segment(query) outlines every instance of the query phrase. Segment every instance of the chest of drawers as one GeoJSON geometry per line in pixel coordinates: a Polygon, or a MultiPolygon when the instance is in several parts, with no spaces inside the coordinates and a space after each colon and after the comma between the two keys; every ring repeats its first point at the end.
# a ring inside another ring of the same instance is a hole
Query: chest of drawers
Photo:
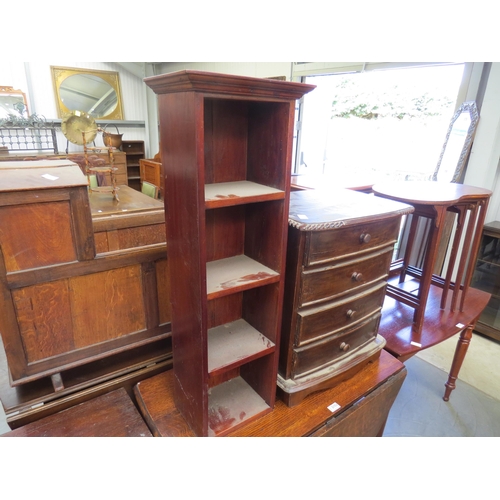
{"type": "Polygon", "coordinates": [[[287,261],[278,382],[280,395],[287,405],[294,406],[310,393],[331,387],[353,375],[369,362],[378,357],[386,341],[377,334],[389,270],[403,215],[413,212],[411,206],[382,199],[349,190],[340,189],[333,191],[299,191],[291,193],[287,261]]]}

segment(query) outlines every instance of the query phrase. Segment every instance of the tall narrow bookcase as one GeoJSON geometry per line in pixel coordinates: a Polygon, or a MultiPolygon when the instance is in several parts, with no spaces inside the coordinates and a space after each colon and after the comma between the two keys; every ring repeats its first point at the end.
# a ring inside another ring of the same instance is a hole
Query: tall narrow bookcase
{"type": "Polygon", "coordinates": [[[144,81],[158,95],[161,153],[165,176],[165,203],[167,227],[167,245],[172,291],[172,329],[175,385],[174,398],[176,406],[195,433],[200,436],[221,436],[272,410],[275,400],[286,247],[295,102],[315,86],[297,83],[186,70],[148,78],[144,81]]]}

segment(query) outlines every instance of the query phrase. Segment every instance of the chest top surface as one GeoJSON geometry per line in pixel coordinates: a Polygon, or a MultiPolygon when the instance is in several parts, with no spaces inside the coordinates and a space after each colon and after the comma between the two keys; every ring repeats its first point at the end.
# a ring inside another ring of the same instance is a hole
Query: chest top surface
{"type": "Polygon", "coordinates": [[[0,169],[1,183],[0,192],[7,191],[19,191],[84,186],[88,184],[86,177],[76,163],[66,160],[49,160],[51,161],[39,160],[33,161],[20,161],[0,163],[0,169]]]}
{"type": "Polygon", "coordinates": [[[297,228],[302,231],[329,229],[357,224],[369,220],[380,220],[410,213],[414,211],[412,206],[402,203],[376,197],[372,195],[341,188],[325,190],[308,190],[292,192],[290,198],[289,225],[297,228]]]}

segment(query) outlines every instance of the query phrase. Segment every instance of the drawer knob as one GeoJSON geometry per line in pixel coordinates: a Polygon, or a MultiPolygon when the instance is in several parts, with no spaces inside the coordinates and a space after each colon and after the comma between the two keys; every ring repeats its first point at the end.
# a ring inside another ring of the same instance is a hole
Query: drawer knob
{"type": "Polygon", "coordinates": [[[359,282],[363,281],[363,277],[362,273],[354,272],[351,277],[352,280],[358,282],[359,282]]]}
{"type": "Polygon", "coordinates": [[[352,319],[355,316],[356,312],[355,310],[349,309],[346,314],[348,319],[352,319]]]}
{"type": "Polygon", "coordinates": [[[344,342],[343,341],[340,345],[340,350],[344,351],[345,353],[348,349],[349,351],[350,345],[344,342]]]}
{"type": "Polygon", "coordinates": [[[368,233],[364,233],[360,235],[360,243],[369,243],[371,239],[371,235],[368,233]]]}

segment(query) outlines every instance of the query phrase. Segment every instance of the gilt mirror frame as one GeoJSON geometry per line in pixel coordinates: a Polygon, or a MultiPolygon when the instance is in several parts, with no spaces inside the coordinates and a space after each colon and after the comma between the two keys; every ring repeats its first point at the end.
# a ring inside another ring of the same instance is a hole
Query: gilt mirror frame
{"type": "MultiPolygon", "coordinates": [[[[0,86],[0,102],[7,101],[5,102],[13,100],[18,102],[24,104],[24,113],[29,117],[28,102],[27,104],[26,94],[20,90],[15,89],[10,86],[0,86]]],[[[17,113],[22,114],[18,110],[17,113]]]]}
{"type": "Polygon", "coordinates": [[[451,120],[439,159],[435,170],[432,177],[432,181],[442,181],[456,183],[461,181],[476,130],[479,119],[479,113],[475,101],[468,101],[463,103],[457,110],[451,120]],[[459,120],[469,120],[467,131],[461,127],[459,120]],[[450,157],[445,156],[450,154],[450,157]],[[457,158],[455,165],[455,158],[457,158]]]}
{"type": "Polygon", "coordinates": [[[119,76],[119,72],[76,68],[51,66],[51,70],[56,102],[58,117],[63,118],[69,113],[75,110],[70,109],[66,106],[61,98],[61,86],[67,78],[77,75],[97,77],[105,81],[115,92],[117,100],[115,108],[107,114],[100,116],[92,115],[91,110],[83,109],[79,109],[76,111],[82,111],[88,113],[98,120],[124,120],[122,105],[122,100],[119,76]]]}

